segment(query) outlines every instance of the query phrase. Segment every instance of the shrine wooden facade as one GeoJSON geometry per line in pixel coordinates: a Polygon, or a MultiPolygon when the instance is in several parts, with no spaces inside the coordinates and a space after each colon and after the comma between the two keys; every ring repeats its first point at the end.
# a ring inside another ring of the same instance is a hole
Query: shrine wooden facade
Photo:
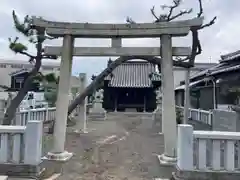
{"type": "Polygon", "coordinates": [[[144,112],[142,111],[150,112],[154,111],[156,107],[156,98],[155,89],[161,85],[161,80],[160,76],[155,69],[155,65],[151,64],[146,61],[129,61],[124,63],[116,68],[113,72],[106,77],[104,81],[104,90],[103,107],[108,111],[125,111],[129,109],[138,111],[139,112],[144,112]]]}

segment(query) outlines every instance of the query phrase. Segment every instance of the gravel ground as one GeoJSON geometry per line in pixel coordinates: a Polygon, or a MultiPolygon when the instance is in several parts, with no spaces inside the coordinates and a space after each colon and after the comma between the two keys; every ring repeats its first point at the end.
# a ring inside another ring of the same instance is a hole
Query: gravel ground
{"type": "Polygon", "coordinates": [[[119,113],[117,114],[108,114],[107,121],[92,121],[88,123],[89,134],[78,134],[72,133],[72,129],[68,129],[66,144],[66,148],[69,152],[73,152],[74,154],[73,158],[64,165],[62,175],[58,180],[149,180],[155,178],[164,177],[168,176],[172,169],[161,167],[160,166],[156,155],[162,153],[163,149],[163,136],[158,134],[158,126],[153,127],[151,118],[147,115],[142,114],[131,116],[127,116],[119,113]]]}

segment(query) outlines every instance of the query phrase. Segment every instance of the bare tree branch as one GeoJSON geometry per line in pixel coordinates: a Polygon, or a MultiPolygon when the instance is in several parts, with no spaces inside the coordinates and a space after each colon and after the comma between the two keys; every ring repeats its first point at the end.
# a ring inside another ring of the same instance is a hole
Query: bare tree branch
{"type": "Polygon", "coordinates": [[[181,11],[177,14],[174,16],[168,18],[168,21],[171,21],[178,18],[178,17],[182,16],[186,14],[190,14],[192,12],[192,8],[188,10],[181,11]]]}
{"type": "MultiPolygon", "coordinates": [[[[192,52],[190,56],[183,58],[175,58],[179,61],[183,62],[189,60],[189,62],[193,67],[196,56],[202,53],[202,49],[198,34],[198,31],[205,28],[206,27],[208,27],[214,24],[217,18],[216,15],[210,22],[199,27],[191,27],[192,37],[192,52]]],[[[199,11],[197,15],[198,18],[202,17],[203,13],[203,11],[202,0],[198,0],[199,7],[199,11]]]]}
{"type": "Polygon", "coordinates": [[[136,24],[136,23],[132,18],[128,17],[127,16],[126,22],[129,24],[136,24]]]}
{"type": "Polygon", "coordinates": [[[204,29],[202,28],[208,27],[214,24],[217,18],[216,15],[209,23],[205,24],[200,27],[199,26],[199,30],[204,29]]]}
{"type": "Polygon", "coordinates": [[[150,10],[152,15],[155,17],[156,21],[159,21],[159,17],[156,15],[155,10],[155,6],[153,6],[150,10]]]}
{"type": "MultiPolygon", "coordinates": [[[[196,56],[202,53],[202,49],[200,41],[198,35],[198,31],[206,27],[208,27],[214,24],[217,17],[215,16],[210,22],[201,26],[197,27],[191,27],[192,37],[192,50],[191,55],[184,58],[177,57],[175,58],[176,62],[178,61],[181,66],[183,62],[184,63],[188,63],[185,61],[189,61],[189,67],[194,66],[194,63],[196,56]]],[[[175,15],[173,15],[174,10],[179,7],[182,1],[180,0],[173,0],[173,5],[169,6],[165,5],[161,5],[162,9],[169,8],[169,12],[166,16],[166,14],[161,14],[158,16],[155,12],[155,7],[154,5],[151,9],[151,13],[156,20],[155,21],[156,23],[161,22],[168,22],[176,19],[186,14],[190,14],[192,12],[192,8],[188,10],[181,11],[177,14],[175,15]]],[[[199,13],[198,11],[197,16],[198,18],[202,17],[203,13],[203,11],[202,0],[198,0],[199,8],[199,13]]],[[[130,24],[136,23],[132,19],[128,17],[126,21],[130,24]]]]}
{"type": "Polygon", "coordinates": [[[173,1],[174,3],[174,5],[169,7],[170,8],[169,13],[167,17],[167,20],[170,20],[171,17],[174,9],[178,7],[180,4],[181,0],[176,0],[178,1],[173,1]]]}
{"type": "Polygon", "coordinates": [[[200,0],[198,0],[199,4],[199,14],[198,12],[197,17],[201,17],[203,13],[202,1],[200,0]]]}

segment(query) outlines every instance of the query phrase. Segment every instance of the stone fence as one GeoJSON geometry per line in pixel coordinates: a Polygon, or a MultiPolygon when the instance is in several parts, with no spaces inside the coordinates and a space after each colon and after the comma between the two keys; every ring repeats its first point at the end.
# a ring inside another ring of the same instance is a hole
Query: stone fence
{"type": "Polygon", "coordinates": [[[29,120],[39,120],[44,122],[44,123],[52,121],[54,121],[56,116],[56,107],[47,107],[45,108],[40,108],[34,109],[22,110],[16,113],[16,116],[14,120],[13,119],[13,124],[16,125],[22,125],[22,126],[26,125],[29,120]]]}
{"type": "Polygon", "coordinates": [[[201,180],[216,179],[220,180],[233,179],[240,179],[240,133],[236,132],[207,131],[194,131],[191,125],[184,124],[180,124],[178,127],[178,153],[177,170],[174,176],[179,179],[190,180],[196,179],[201,180]]]}
{"type": "MultiPolygon", "coordinates": [[[[205,124],[212,125],[212,120],[213,116],[212,118],[213,113],[210,111],[203,110],[199,109],[195,109],[189,108],[189,112],[190,118],[189,116],[190,120],[192,120],[199,121],[205,124]]],[[[184,108],[185,107],[177,106],[176,105],[176,110],[181,112],[181,114],[183,114],[184,108]]]]}
{"type": "Polygon", "coordinates": [[[39,165],[41,162],[42,141],[43,125],[43,121],[38,121],[30,120],[26,126],[0,126],[0,139],[1,143],[0,150],[0,175],[9,175],[13,176],[15,175],[20,176],[18,175],[27,176],[34,176],[39,173],[39,165]]]}
{"type": "MultiPolygon", "coordinates": [[[[218,109],[208,111],[199,109],[194,109],[190,108],[189,111],[190,116],[189,120],[189,124],[193,125],[195,130],[205,130],[224,131],[229,131],[240,132],[240,118],[239,114],[234,111],[218,109]],[[206,127],[209,126],[209,128],[206,127]]],[[[184,107],[182,107],[176,106],[176,109],[180,114],[182,120],[183,116],[184,107]]]]}

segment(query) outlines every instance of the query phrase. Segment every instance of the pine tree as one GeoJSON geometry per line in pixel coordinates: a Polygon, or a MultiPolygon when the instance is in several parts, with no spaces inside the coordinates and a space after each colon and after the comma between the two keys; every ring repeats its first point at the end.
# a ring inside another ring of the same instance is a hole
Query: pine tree
{"type": "Polygon", "coordinates": [[[12,120],[15,116],[16,110],[27,93],[30,90],[32,83],[36,77],[39,73],[40,68],[42,64],[42,59],[55,59],[58,57],[54,56],[50,56],[44,55],[43,48],[43,42],[47,39],[54,39],[45,35],[45,29],[43,28],[36,27],[32,26],[32,18],[28,16],[28,15],[24,17],[23,22],[20,22],[20,21],[15,12],[13,10],[12,14],[14,25],[16,30],[27,38],[29,42],[35,46],[36,50],[36,54],[34,55],[28,52],[28,47],[19,41],[19,37],[16,37],[13,41],[10,37],[9,40],[9,47],[14,53],[19,54],[26,55],[29,60],[30,63],[35,64],[29,73],[29,76],[25,79],[23,87],[21,88],[17,94],[12,100],[10,104],[7,108],[3,121],[3,125],[10,125],[12,120]]]}

